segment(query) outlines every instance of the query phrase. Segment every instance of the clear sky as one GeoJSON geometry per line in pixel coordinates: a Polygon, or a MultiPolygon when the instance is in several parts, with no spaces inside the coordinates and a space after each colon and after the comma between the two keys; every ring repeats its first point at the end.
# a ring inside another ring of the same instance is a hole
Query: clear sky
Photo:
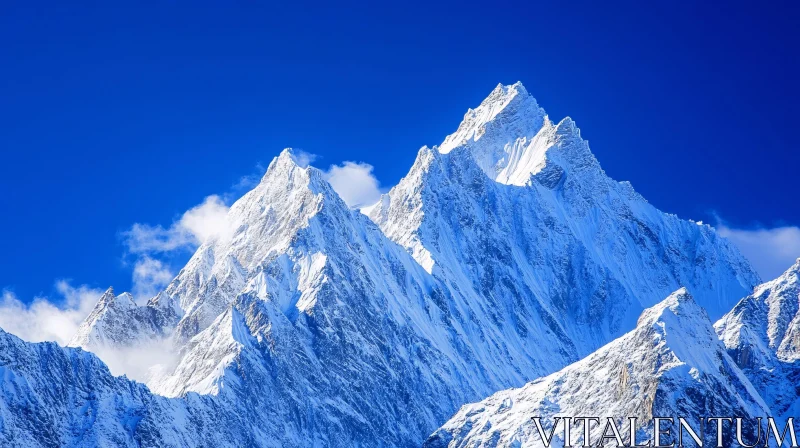
{"type": "MultiPolygon", "coordinates": [[[[573,116],[605,170],[615,179],[628,181],[657,207],[685,218],[725,224],[728,231],[759,258],[765,248],[782,252],[782,257],[800,256],[798,166],[800,2],[556,2],[461,2],[447,4],[426,2],[300,3],[282,6],[241,2],[226,6],[189,2],[98,2],[90,7],[67,6],[68,2],[4,2],[0,8],[0,208],[0,286],[27,302],[37,295],[56,295],[55,281],[69,278],[72,285],[129,289],[140,254],[132,254],[123,235],[136,223],[167,227],[213,193],[228,201],[242,191],[234,185],[256,174],[284,147],[296,147],[318,156],[314,165],[324,168],[347,161],[371,164],[382,189],[390,187],[407,172],[420,146],[437,144],[456,128],[467,108],[476,106],[498,83],[522,82],[554,119],[573,116]]],[[[174,271],[190,251],[157,254],[174,271]]]]}

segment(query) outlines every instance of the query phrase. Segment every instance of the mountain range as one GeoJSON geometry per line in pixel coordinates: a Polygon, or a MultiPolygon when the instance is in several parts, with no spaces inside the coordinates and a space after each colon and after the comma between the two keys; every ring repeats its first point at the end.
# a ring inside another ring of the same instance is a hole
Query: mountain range
{"type": "Polygon", "coordinates": [[[374,205],[357,210],[347,206],[318,169],[307,165],[293,150],[285,150],[271,162],[259,184],[230,207],[224,231],[203,243],[167,288],[139,306],[129,294],[107,290],[66,348],[52,343],[30,344],[1,331],[0,442],[28,446],[384,446],[533,446],[527,411],[591,410],[592,389],[610,381],[618,386],[599,395],[605,408],[623,413],[699,412],[710,407],[745,415],[784,414],[798,407],[796,358],[799,333],[797,265],[779,279],[764,284],[737,250],[710,226],[658,211],[628,184],[607,177],[571,118],[554,122],[520,83],[495,88],[439,146],[421,148],[409,173],[374,205]],[[150,367],[145,384],[114,376],[94,354],[154,345],[174,355],[172,361],[150,367]],[[764,369],[780,371],[778,384],[764,369]]]}

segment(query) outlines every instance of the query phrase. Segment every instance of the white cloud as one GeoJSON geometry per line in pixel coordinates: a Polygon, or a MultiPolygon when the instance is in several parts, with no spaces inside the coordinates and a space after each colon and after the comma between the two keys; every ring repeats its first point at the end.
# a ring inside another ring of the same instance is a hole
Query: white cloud
{"type": "Polygon", "coordinates": [[[167,252],[184,248],[192,248],[206,241],[212,237],[228,237],[232,229],[227,220],[227,213],[229,208],[219,196],[212,195],[205,198],[203,202],[187,211],[168,228],[137,223],[133,225],[130,230],[123,233],[128,250],[132,253],[148,253],[167,252]]]}
{"type": "Polygon", "coordinates": [[[194,244],[194,240],[189,233],[184,231],[174,225],[167,229],[160,226],[151,226],[146,224],[134,223],[130,230],[123,233],[128,250],[133,253],[142,253],[167,252],[186,247],[194,244]]]}
{"type": "Polygon", "coordinates": [[[379,200],[381,192],[377,178],[372,174],[373,166],[365,163],[361,163],[346,161],[341,166],[337,165],[333,165],[324,173],[326,179],[350,208],[358,208],[373,204],[379,200]]]}
{"type": "Polygon", "coordinates": [[[156,371],[167,372],[181,359],[179,353],[175,351],[172,341],[167,338],[139,342],[135,345],[126,347],[95,347],[91,351],[100,358],[108,367],[112,375],[119,376],[124,374],[131,379],[142,382],[147,382],[156,371]]]}
{"type": "Polygon", "coordinates": [[[178,227],[188,232],[198,243],[202,243],[213,237],[225,237],[229,236],[232,230],[227,218],[229,208],[222,200],[219,196],[213,195],[205,198],[203,203],[185,212],[178,223],[178,227]]]}
{"type": "Polygon", "coordinates": [[[60,306],[44,297],[38,297],[28,304],[23,303],[11,291],[3,291],[0,301],[0,328],[30,342],[53,341],[65,346],[75,333],[80,324],[91,311],[104,291],[86,286],[73,287],[67,282],[62,280],[56,283],[56,289],[62,298],[60,306]]]}
{"type": "Polygon", "coordinates": [[[137,260],[134,266],[132,280],[132,293],[136,300],[140,303],[154,296],[171,282],[174,277],[173,273],[166,264],[159,260],[151,258],[146,255],[137,260]]]}
{"type": "Polygon", "coordinates": [[[776,278],[790,267],[800,255],[800,228],[793,226],[770,228],[740,229],[732,228],[721,222],[716,226],[719,234],[729,239],[737,246],[744,256],[748,258],[754,268],[765,281],[776,278]]]}

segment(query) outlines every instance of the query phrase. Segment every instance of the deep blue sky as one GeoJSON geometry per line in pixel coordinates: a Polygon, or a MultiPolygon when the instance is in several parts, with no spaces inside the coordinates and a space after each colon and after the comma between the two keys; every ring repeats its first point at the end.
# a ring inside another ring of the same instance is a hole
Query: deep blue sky
{"type": "Polygon", "coordinates": [[[710,220],[714,211],[735,226],[799,224],[797,126],[800,122],[798,2],[735,5],[727,2],[633,2],[608,4],[546,1],[511,3],[394,4],[295,4],[287,9],[245,2],[225,7],[179,2],[144,2],[131,7],[104,2],[82,7],[30,2],[0,5],[0,192],[0,288],[9,287],[23,299],[50,292],[57,277],[101,287],[129,288],[132,268],[124,263],[120,233],[136,222],[165,225],[210,194],[227,192],[236,181],[290,145],[319,155],[318,167],[347,160],[370,162],[383,185],[389,187],[408,171],[419,146],[437,144],[458,125],[467,108],[476,106],[498,82],[522,81],[554,119],[573,116],[606,171],[617,180],[628,180],[657,207],[686,218],[710,220]]]}

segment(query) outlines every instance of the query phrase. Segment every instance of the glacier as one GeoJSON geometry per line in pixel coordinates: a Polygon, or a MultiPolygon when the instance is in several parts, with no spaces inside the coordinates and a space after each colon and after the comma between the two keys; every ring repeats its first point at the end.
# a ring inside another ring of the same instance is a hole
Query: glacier
{"type": "Polygon", "coordinates": [[[658,211],[628,184],[607,177],[571,118],[554,123],[521,83],[495,88],[439,146],[421,148],[409,173],[374,205],[353,211],[340,198],[319,170],[302,162],[293,150],[285,150],[271,162],[259,184],[232,205],[225,222],[230,230],[205,241],[166,289],[139,306],[125,293],[106,292],[65,349],[51,344],[28,344],[3,333],[5,385],[0,399],[3,440],[35,446],[196,446],[219,445],[270,446],[419,446],[463,405],[561,370],[635,328],[639,314],[683,286],[712,319],[720,318],[761,281],[744,258],[710,227],[658,211]],[[92,354],[146,344],[158,343],[174,354],[174,362],[153,366],[143,384],[114,376],[92,354]]]}

